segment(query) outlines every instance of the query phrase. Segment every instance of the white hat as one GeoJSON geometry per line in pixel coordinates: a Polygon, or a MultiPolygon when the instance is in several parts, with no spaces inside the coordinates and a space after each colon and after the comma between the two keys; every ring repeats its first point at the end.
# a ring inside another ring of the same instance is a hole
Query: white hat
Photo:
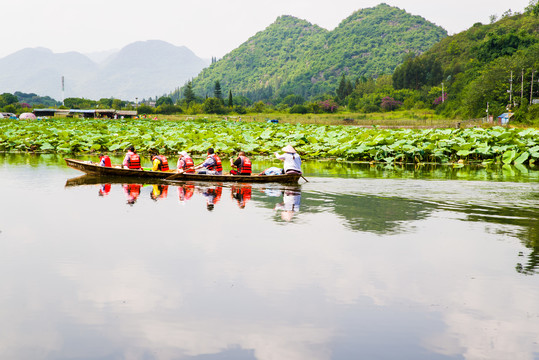
{"type": "Polygon", "coordinates": [[[289,153],[297,153],[295,149],[290,145],[288,145],[284,147],[283,146],[282,151],[289,153]]]}
{"type": "Polygon", "coordinates": [[[180,151],[179,154],[183,156],[188,156],[188,153],[185,151],[180,151]]]}

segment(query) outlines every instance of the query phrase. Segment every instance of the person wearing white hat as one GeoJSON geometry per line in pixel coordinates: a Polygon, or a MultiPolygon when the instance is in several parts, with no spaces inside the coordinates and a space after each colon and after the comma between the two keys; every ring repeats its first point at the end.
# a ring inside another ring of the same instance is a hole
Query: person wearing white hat
{"type": "Polygon", "coordinates": [[[276,158],[284,162],[283,166],[284,170],[284,173],[295,173],[302,174],[301,167],[301,159],[294,148],[290,144],[282,148],[282,150],[285,153],[281,155],[276,152],[274,154],[276,158]]]}
{"type": "Polygon", "coordinates": [[[190,157],[186,151],[183,151],[179,152],[179,156],[180,155],[178,159],[176,172],[180,172],[193,173],[195,172],[194,167],[194,162],[191,157],[190,157]]]}

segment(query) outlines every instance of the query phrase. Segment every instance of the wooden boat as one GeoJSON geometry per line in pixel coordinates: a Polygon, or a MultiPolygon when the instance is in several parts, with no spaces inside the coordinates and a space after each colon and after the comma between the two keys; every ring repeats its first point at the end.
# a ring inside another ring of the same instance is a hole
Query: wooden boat
{"type": "Polygon", "coordinates": [[[66,164],[70,167],[94,176],[103,177],[117,177],[147,179],[161,179],[170,182],[197,181],[224,182],[259,183],[270,183],[297,184],[302,174],[265,175],[242,176],[228,175],[213,175],[190,173],[186,173],[180,174],[173,171],[166,172],[156,171],[145,171],[121,168],[120,166],[104,167],[91,162],[65,158],[66,164]]]}

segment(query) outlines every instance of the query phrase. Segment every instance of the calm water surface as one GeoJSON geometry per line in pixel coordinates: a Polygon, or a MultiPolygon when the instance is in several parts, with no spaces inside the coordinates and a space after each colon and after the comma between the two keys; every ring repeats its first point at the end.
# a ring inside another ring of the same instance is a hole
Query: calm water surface
{"type": "MultiPolygon", "coordinates": [[[[305,163],[307,182],[298,187],[191,183],[173,185],[102,182],[69,168],[57,156],[0,155],[0,317],[0,359],[287,359],[539,359],[539,170],[526,168],[372,167],[358,164],[305,163]]],[[[255,170],[271,164],[258,162],[255,170]]]]}

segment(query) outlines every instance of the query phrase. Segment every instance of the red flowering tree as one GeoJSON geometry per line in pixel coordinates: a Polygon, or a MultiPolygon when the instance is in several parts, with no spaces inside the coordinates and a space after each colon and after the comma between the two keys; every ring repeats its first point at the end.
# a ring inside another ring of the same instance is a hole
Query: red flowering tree
{"type": "Polygon", "coordinates": [[[437,98],[433,101],[433,105],[438,105],[445,101],[446,99],[447,101],[448,95],[447,93],[444,93],[443,96],[441,96],[437,98]]]}
{"type": "Polygon", "coordinates": [[[328,99],[329,100],[320,101],[319,104],[323,111],[332,113],[336,111],[338,109],[338,105],[334,100],[328,99]]]}
{"type": "Polygon", "coordinates": [[[402,105],[402,101],[398,101],[391,97],[387,96],[382,99],[380,106],[383,110],[387,111],[391,111],[396,109],[402,105]]]}

